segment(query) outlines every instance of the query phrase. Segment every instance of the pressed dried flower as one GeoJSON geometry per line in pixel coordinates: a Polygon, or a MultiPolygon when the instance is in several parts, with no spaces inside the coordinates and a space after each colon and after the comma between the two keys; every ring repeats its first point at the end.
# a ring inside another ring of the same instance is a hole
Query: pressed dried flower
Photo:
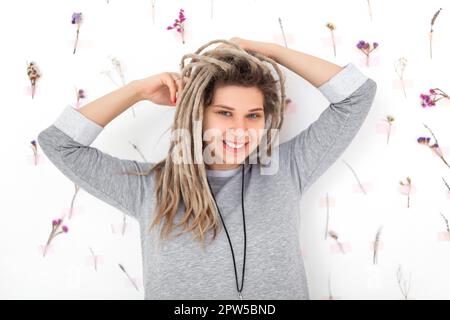
{"type": "Polygon", "coordinates": [[[329,231],[329,196],[327,192],[326,197],[326,202],[327,214],[326,219],[325,236],[325,240],[327,239],[329,231]]]}
{"type": "Polygon", "coordinates": [[[82,89],[76,89],[75,87],[76,95],[76,99],[77,99],[76,103],[76,107],[78,108],[80,104],[80,100],[83,99],[87,98],[86,97],[85,91],[82,89]]]}
{"type": "Polygon", "coordinates": [[[155,23],[155,4],[156,0],[152,0],[151,2],[152,6],[152,20],[154,26],[155,23]]]}
{"type": "Polygon", "coordinates": [[[422,108],[435,106],[437,101],[444,99],[450,99],[450,98],[445,92],[438,88],[431,88],[433,89],[429,89],[429,94],[420,94],[421,104],[422,108]]]}
{"type": "Polygon", "coordinates": [[[330,30],[331,34],[332,42],[333,43],[334,57],[336,57],[336,48],[334,35],[334,31],[336,28],[334,24],[330,22],[326,24],[326,27],[330,30]]]}
{"type": "Polygon", "coordinates": [[[404,81],[404,73],[407,63],[407,59],[403,57],[398,59],[395,65],[395,71],[399,77],[401,82],[402,87],[405,98],[407,97],[406,94],[405,86],[404,81]]]}
{"type": "Polygon", "coordinates": [[[74,184],[75,191],[74,192],[71,202],[69,213],[69,219],[71,219],[73,212],[74,206],[74,202],[77,194],[79,190],[80,189],[78,185],[74,184]]]}
{"type": "Polygon", "coordinates": [[[173,25],[169,26],[166,28],[167,30],[176,29],[176,31],[180,33],[182,38],[182,43],[185,44],[184,35],[184,22],[186,19],[186,17],[184,15],[184,10],[182,9],[180,9],[178,19],[175,19],[175,23],[174,21],[173,25]]]}
{"type": "Polygon", "coordinates": [[[433,16],[431,20],[431,24],[429,36],[430,44],[430,59],[432,59],[432,40],[433,32],[434,32],[433,28],[435,21],[439,14],[442,9],[441,7],[433,16]]]}
{"type": "Polygon", "coordinates": [[[337,244],[340,250],[344,255],[345,253],[345,251],[343,246],[341,242],[339,242],[338,238],[339,238],[338,234],[334,231],[330,230],[329,232],[329,236],[336,241],[337,244]]]}
{"type": "Polygon", "coordinates": [[[58,235],[62,233],[67,233],[69,230],[67,226],[63,225],[62,224],[63,220],[61,219],[54,219],[52,222],[52,229],[49,236],[48,240],[43,252],[43,256],[45,257],[47,250],[51,243],[54,238],[58,235]]]}
{"type": "Polygon", "coordinates": [[[406,279],[405,280],[403,273],[402,268],[400,265],[397,270],[397,281],[400,288],[402,294],[407,301],[411,284],[411,273],[410,273],[408,282],[406,279]]]}
{"type": "Polygon", "coordinates": [[[147,161],[140,149],[133,143],[129,141],[129,142],[132,146],[139,154],[142,158],[144,162],[148,162],[147,161]]]}
{"type": "Polygon", "coordinates": [[[354,176],[357,181],[360,188],[363,192],[365,194],[367,194],[366,189],[365,191],[364,187],[355,171],[345,160],[342,160],[346,165],[352,172],[354,176]]]}
{"type": "Polygon", "coordinates": [[[443,181],[449,192],[450,192],[450,186],[443,177],[441,177],[443,181]]]}
{"type": "Polygon", "coordinates": [[[363,41],[365,40],[360,40],[357,44],[356,46],[361,52],[365,54],[366,58],[366,66],[369,67],[370,56],[371,52],[375,50],[379,45],[379,43],[378,42],[374,42],[371,44],[368,42],[363,41]]]}
{"type": "Polygon", "coordinates": [[[284,29],[283,27],[281,18],[279,17],[278,19],[279,23],[283,38],[284,44],[287,49],[288,45],[287,47],[287,41],[284,29]]]}
{"type": "Polygon", "coordinates": [[[370,1],[371,0],[367,0],[368,8],[369,12],[370,20],[373,21],[372,12],[370,1]]]}
{"type": "Polygon", "coordinates": [[[444,220],[446,225],[446,230],[449,234],[450,233],[450,229],[448,220],[442,213],[441,211],[440,214],[444,220]]]}
{"type": "Polygon", "coordinates": [[[431,139],[430,137],[421,137],[417,138],[417,142],[428,147],[443,161],[446,166],[450,168],[450,166],[446,160],[443,155],[443,153],[439,146],[437,139],[433,132],[428,126],[424,124],[424,125],[429,131],[433,137],[434,139],[434,143],[430,143],[431,139]]]}
{"type": "Polygon", "coordinates": [[[411,178],[409,177],[407,177],[405,183],[404,181],[400,181],[399,184],[404,187],[406,187],[407,193],[407,208],[411,207],[410,206],[410,200],[411,186],[412,188],[411,182],[411,178]]]}
{"type": "Polygon", "coordinates": [[[35,62],[34,63],[33,61],[29,63],[27,67],[27,74],[31,83],[31,92],[32,98],[34,98],[36,85],[36,81],[41,77],[41,74],[35,62]]]}
{"type": "Polygon", "coordinates": [[[133,285],[135,287],[138,292],[139,290],[139,289],[135,282],[129,275],[125,269],[120,263],[119,266],[122,271],[123,271],[129,280],[133,285]]]}
{"type": "Polygon", "coordinates": [[[389,143],[390,133],[391,135],[392,124],[395,120],[395,118],[391,115],[387,115],[385,119],[384,119],[388,124],[389,128],[388,126],[387,140],[387,144],[389,143]]]}
{"type": "Polygon", "coordinates": [[[378,255],[380,240],[381,233],[383,226],[381,226],[378,230],[376,234],[374,245],[374,251],[373,260],[373,264],[377,264],[378,260],[378,255]]]}
{"type": "Polygon", "coordinates": [[[89,248],[92,255],[92,258],[94,262],[94,266],[96,272],[97,270],[97,266],[98,258],[94,253],[93,249],[91,247],[89,248]]]}
{"type": "Polygon", "coordinates": [[[78,42],[79,34],[80,27],[83,20],[83,17],[81,12],[75,12],[72,14],[72,18],[71,23],[77,25],[76,36],[76,38],[74,46],[73,54],[77,53],[76,52],[78,42]]]}
{"type": "Polygon", "coordinates": [[[37,163],[38,153],[36,140],[32,140],[31,143],[31,147],[33,151],[34,157],[34,164],[37,165],[37,163]]]}

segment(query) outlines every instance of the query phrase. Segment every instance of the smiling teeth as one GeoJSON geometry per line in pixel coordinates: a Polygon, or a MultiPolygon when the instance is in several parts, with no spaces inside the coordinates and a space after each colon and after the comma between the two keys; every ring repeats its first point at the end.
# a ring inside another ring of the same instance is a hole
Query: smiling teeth
{"type": "Polygon", "coordinates": [[[235,145],[237,144],[235,144],[231,142],[225,141],[226,144],[231,147],[234,148],[238,149],[243,147],[245,144],[246,143],[235,145]]]}

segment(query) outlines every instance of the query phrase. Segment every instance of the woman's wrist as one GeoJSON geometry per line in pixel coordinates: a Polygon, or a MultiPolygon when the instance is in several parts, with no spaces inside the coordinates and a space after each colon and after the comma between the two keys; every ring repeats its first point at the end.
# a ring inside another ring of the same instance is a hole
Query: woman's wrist
{"type": "Polygon", "coordinates": [[[132,103],[136,103],[145,99],[144,94],[144,87],[142,83],[138,78],[137,80],[133,80],[126,85],[128,88],[129,94],[131,95],[132,99],[134,102],[132,103]]]}

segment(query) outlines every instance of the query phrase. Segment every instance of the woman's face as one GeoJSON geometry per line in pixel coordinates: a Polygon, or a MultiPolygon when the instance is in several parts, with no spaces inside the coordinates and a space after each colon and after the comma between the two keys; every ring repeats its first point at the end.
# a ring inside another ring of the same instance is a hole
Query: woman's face
{"type": "Polygon", "coordinates": [[[261,91],[256,87],[246,87],[230,85],[222,85],[215,88],[211,105],[207,106],[204,111],[203,126],[203,139],[205,164],[208,169],[221,170],[231,169],[238,167],[259,144],[262,136],[265,123],[264,107],[264,97],[261,91]],[[208,160],[205,158],[209,156],[208,160]]]}

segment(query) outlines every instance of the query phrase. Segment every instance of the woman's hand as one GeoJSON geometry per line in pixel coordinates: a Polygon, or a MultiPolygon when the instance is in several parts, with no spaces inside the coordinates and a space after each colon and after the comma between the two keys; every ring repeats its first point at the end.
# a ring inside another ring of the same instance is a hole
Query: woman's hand
{"type": "MultiPolygon", "coordinates": [[[[256,52],[273,59],[272,56],[272,49],[275,44],[266,42],[263,42],[245,39],[238,37],[233,37],[228,40],[229,41],[238,45],[243,49],[248,52],[256,52]]],[[[222,44],[217,47],[218,48],[231,47],[230,45],[226,44],[222,44]]]]}
{"type": "Polygon", "coordinates": [[[180,74],[173,72],[161,72],[163,73],[156,74],[146,78],[136,80],[140,96],[142,100],[148,100],[154,103],[159,105],[172,106],[172,107],[176,106],[176,101],[178,94],[182,91],[181,79],[180,74]]]}

